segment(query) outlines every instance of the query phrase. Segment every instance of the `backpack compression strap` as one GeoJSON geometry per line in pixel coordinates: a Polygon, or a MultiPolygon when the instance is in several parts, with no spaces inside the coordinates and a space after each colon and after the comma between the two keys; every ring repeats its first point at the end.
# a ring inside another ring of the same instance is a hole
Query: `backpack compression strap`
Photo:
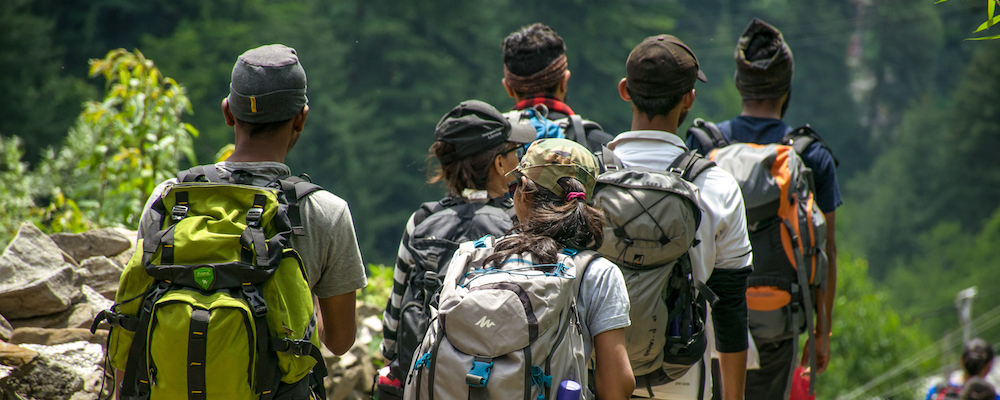
{"type": "Polygon", "coordinates": [[[716,124],[697,118],[687,132],[689,136],[693,135],[697,139],[703,154],[707,154],[715,149],[727,146],[730,142],[722,133],[716,124]]]}
{"type": "Polygon", "coordinates": [[[307,196],[323,189],[321,186],[315,184],[308,180],[294,176],[281,177],[277,180],[285,197],[288,206],[287,213],[291,227],[292,233],[297,236],[303,236],[305,233],[301,216],[301,208],[299,203],[307,196]]]}
{"type": "Polygon", "coordinates": [[[794,129],[783,137],[780,142],[782,144],[792,146],[797,154],[802,155],[806,149],[814,143],[819,143],[833,158],[835,167],[839,167],[839,161],[833,153],[831,148],[823,141],[819,134],[812,129],[810,125],[806,124],[807,125],[794,129]]]}

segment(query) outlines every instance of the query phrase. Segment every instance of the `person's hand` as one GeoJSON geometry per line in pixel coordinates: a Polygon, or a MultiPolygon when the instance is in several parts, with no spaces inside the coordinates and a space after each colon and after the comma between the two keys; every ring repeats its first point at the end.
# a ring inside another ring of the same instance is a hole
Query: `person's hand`
{"type": "MultiPolygon", "coordinates": [[[[816,362],[817,374],[823,373],[826,369],[830,360],[830,339],[829,334],[826,334],[817,332],[814,336],[819,352],[816,358],[816,362]]],[[[803,350],[800,365],[809,369],[809,356],[812,350],[810,346],[806,345],[803,350]]]]}

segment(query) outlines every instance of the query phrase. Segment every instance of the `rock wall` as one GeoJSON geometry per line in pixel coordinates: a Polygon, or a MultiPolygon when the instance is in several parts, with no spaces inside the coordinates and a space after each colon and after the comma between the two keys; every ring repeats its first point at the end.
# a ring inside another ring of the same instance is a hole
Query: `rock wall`
{"type": "MultiPolygon", "coordinates": [[[[119,278],[135,247],[135,232],[119,229],[100,229],[78,234],[62,234],[46,235],[30,223],[25,223],[0,256],[0,398],[75,400],[91,399],[107,395],[113,380],[104,381],[105,373],[103,363],[109,328],[106,323],[99,326],[95,334],[88,330],[96,314],[111,307],[119,278]]],[[[360,400],[370,398],[372,381],[376,373],[370,354],[373,338],[381,332],[380,309],[358,303],[359,331],[354,347],[341,357],[335,356],[324,347],[323,352],[330,373],[325,381],[329,400],[360,400]]]]}

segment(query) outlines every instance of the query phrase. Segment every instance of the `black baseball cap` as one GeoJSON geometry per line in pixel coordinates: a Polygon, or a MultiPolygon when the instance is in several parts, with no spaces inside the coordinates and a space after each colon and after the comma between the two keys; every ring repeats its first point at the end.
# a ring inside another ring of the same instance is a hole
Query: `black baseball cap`
{"type": "Polygon", "coordinates": [[[496,147],[505,142],[511,142],[523,144],[533,142],[537,136],[536,130],[529,124],[512,124],[494,107],[482,101],[476,100],[468,100],[461,103],[442,117],[435,129],[435,140],[454,144],[455,151],[439,157],[439,161],[444,165],[482,152],[496,147]]]}
{"type": "Polygon", "coordinates": [[[648,37],[631,51],[626,63],[626,85],[630,92],[637,95],[650,98],[662,98],[674,96],[690,91],[694,88],[695,79],[707,82],[707,78],[701,70],[698,60],[692,51],[679,39],[671,35],[664,34],[648,37]]]}

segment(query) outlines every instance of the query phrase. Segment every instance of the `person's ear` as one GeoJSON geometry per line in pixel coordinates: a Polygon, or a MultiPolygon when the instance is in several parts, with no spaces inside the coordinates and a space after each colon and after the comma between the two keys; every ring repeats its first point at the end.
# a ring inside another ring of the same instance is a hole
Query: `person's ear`
{"type": "Polygon", "coordinates": [[[228,101],[228,96],[222,100],[221,106],[226,123],[229,127],[235,126],[236,122],[236,118],[232,113],[230,109],[228,101]]]}
{"type": "Polygon", "coordinates": [[[631,102],[631,98],[627,90],[627,78],[622,78],[618,85],[618,91],[620,96],[624,101],[631,102]]]}
{"type": "Polygon", "coordinates": [[[571,73],[568,69],[564,72],[564,76],[557,87],[557,92],[558,92],[564,96],[567,91],[568,85],[568,81],[571,77],[571,73]]]}
{"type": "Polygon", "coordinates": [[[690,110],[693,106],[694,101],[696,96],[695,93],[695,89],[692,89],[691,91],[685,94],[682,98],[682,103],[684,106],[683,110],[686,111],[690,110]]]}
{"type": "Polygon", "coordinates": [[[298,133],[303,131],[306,118],[309,111],[309,106],[305,105],[303,108],[293,119],[292,127],[294,132],[298,133]]]}
{"type": "Polygon", "coordinates": [[[506,92],[510,98],[517,98],[516,93],[509,85],[507,82],[506,78],[502,78],[501,82],[506,92]]]}

